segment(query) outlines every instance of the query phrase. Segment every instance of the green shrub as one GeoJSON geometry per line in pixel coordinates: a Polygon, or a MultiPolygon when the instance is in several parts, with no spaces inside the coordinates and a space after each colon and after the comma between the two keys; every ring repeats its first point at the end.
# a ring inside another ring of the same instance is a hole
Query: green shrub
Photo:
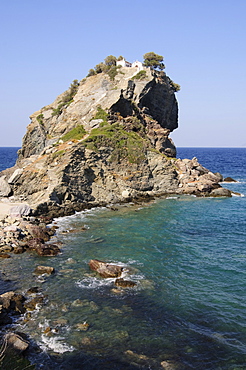
{"type": "Polygon", "coordinates": [[[42,114],[43,113],[39,114],[36,118],[39,123],[39,124],[43,125],[44,124],[43,119],[44,119],[44,115],[42,114]]]}
{"type": "Polygon", "coordinates": [[[86,77],[88,77],[92,76],[96,74],[96,71],[94,69],[90,69],[86,77]]]}
{"type": "Polygon", "coordinates": [[[181,88],[179,84],[175,83],[171,80],[170,81],[171,88],[175,91],[173,92],[177,92],[180,91],[181,88]]]}
{"type": "Polygon", "coordinates": [[[145,70],[142,70],[140,71],[135,75],[131,78],[134,80],[142,80],[146,78],[147,78],[147,74],[145,70]]]}
{"type": "Polygon", "coordinates": [[[143,65],[147,67],[149,67],[153,69],[158,69],[162,70],[165,69],[165,65],[163,63],[163,56],[157,54],[153,52],[150,52],[143,55],[144,60],[143,65]]]}
{"type": "Polygon", "coordinates": [[[63,107],[67,104],[65,103],[60,103],[57,108],[53,108],[52,116],[59,116],[62,112],[63,107]]]}
{"type": "Polygon", "coordinates": [[[108,56],[104,59],[105,65],[113,66],[117,66],[116,65],[117,58],[115,56],[111,55],[108,56]]]}
{"type": "Polygon", "coordinates": [[[63,109],[73,102],[73,98],[76,94],[78,90],[79,84],[78,80],[74,80],[70,85],[70,86],[66,93],[63,97],[61,102],[60,103],[57,108],[53,108],[53,111],[52,116],[57,116],[61,114],[63,109]]]}
{"type": "Polygon", "coordinates": [[[107,72],[107,73],[112,81],[113,81],[115,77],[118,73],[118,68],[119,70],[118,66],[112,66],[107,72]]]}
{"type": "Polygon", "coordinates": [[[94,69],[90,69],[87,75],[87,77],[89,77],[93,75],[98,74],[103,72],[108,74],[111,80],[113,81],[118,72],[121,67],[122,66],[116,66],[116,63],[117,59],[115,56],[111,55],[110,55],[105,58],[105,62],[101,62],[94,67],[94,69]]]}
{"type": "Polygon", "coordinates": [[[60,138],[65,142],[71,140],[79,140],[83,138],[86,133],[86,132],[83,126],[82,125],[78,125],[78,126],[72,129],[60,138]]]}

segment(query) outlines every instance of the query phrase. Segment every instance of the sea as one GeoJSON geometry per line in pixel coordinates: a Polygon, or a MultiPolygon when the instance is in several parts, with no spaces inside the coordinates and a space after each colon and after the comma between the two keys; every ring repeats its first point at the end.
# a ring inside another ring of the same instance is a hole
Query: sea
{"type": "MultiPolygon", "coordinates": [[[[31,287],[38,287],[45,297],[44,304],[13,323],[14,330],[27,334],[31,343],[31,350],[28,354],[29,359],[36,369],[74,369],[160,369],[233,370],[246,369],[246,196],[246,148],[177,148],[178,158],[196,158],[203,166],[226,177],[233,177],[238,182],[221,184],[236,194],[230,198],[201,198],[193,196],[171,196],[141,204],[111,205],[78,213],[69,217],[57,218],[52,223],[58,227],[54,241],[60,244],[62,253],[55,257],[40,257],[30,251],[0,261],[3,279],[0,285],[0,294],[11,289],[24,293],[31,287]],[[136,283],[135,288],[117,289],[113,279],[103,279],[89,269],[88,263],[92,258],[124,266],[124,278],[136,283]],[[56,268],[53,275],[36,276],[33,271],[38,264],[56,268]]],[[[3,169],[15,164],[17,148],[0,148],[0,168],[3,169]]]]}

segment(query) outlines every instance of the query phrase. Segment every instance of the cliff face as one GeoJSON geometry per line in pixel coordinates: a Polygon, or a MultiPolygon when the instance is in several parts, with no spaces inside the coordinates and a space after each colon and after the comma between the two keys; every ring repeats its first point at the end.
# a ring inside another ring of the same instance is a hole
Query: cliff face
{"type": "Polygon", "coordinates": [[[32,115],[16,165],[0,174],[0,197],[13,195],[17,199],[25,199],[39,213],[50,212],[54,215],[68,214],[74,211],[90,206],[106,204],[169,193],[211,194],[213,190],[219,187],[218,182],[221,178],[205,169],[195,160],[177,160],[175,147],[168,134],[178,127],[178,107],[171,81],[163,72],[153,72],[149,69],[137,75],[133,68],[121,68],[112,82],[107,74],[101,73],[82,80],[79,84],[75,83],[52,103],[32,115]]]}
{"type": "Polygon", "coordinates": [[[142,125],[146,127],[150,137],[154,136],[155,141],[160,140],[157,130],[162,130],[161,136],[166,136],[161,140],[163,143],[163,151],[165,151],[165,146],[172,147],[173,151],[169,151],[171,155],[175,155],[175,148],[168,138],[169,133],[178,127],[178,107],[174,92],[169,78],[162,72],[153,74],[149,69],[145,70],[146,74],[143,80],[134,79],[135,72],[134,68],[122,68],[112,82],[107,74],[101,73],[82,80],[74,97],[67,104],[63,102],[69,94],[69,90],[60,95],[52,104],[45,107],[31,115],[31,122],[28,127],[26,135],[24,136],[22,148],[19,155],[20,159],[28,157],[34,154],[40,154],[45,147],[55,143],[65,134],[78,125],[83,125],[86,131],[90,132],[92,128],[98,127],[98,123],[96,123],[92,120],[97,114],[98,106],[112,114],[111,122],[118,120],[118,117],[140,117],[142,125]]]}

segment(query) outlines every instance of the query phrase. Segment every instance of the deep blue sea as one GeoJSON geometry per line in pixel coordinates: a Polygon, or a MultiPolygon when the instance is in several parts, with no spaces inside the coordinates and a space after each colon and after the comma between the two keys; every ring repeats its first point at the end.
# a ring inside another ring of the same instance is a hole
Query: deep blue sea
{"type": "MultiPolygon", "coordinates": [[[[198,198],[191,196],[174,196],[141,205],[118,206],[116,211],[109,208],[95,209],[55,220],[55,225],[59,226],[57,238],[62,244],[62,254],[52,258],[42,258],[30,253],[15,255],[1,261],[1,270],[12,282],[16,291],[24,291],[32,286],[38,286],[47,297],[45,305],[32,313],[23,321],[16,323],[16,330],[27,333],[42,349],[29,356],[38,369],[162,369],[231,370],[246,369],[246,197],[236,196],[229,198],[198,198]],[[137,282],[136,288],[120,291],[115,289],[113,279],[101,279],[88,268],[89,260],[94,258],[120,264],[126,267],[126,278],[137,282]],[[36,266],[41,264],[55,267],[56,273],[51,276],[36,277],[33,273],[36,266]]],[[[178,148],[178,157],[189,158],[197,157],[200,163],[214,172],[220,172],[225,177],[230,176],[240,182],[222,185],[236,192],[246,194],[246,148],[178,148]]],[[[16,150],[9,148],[0,148],[0,168],[14,164],[16,150]]]]}

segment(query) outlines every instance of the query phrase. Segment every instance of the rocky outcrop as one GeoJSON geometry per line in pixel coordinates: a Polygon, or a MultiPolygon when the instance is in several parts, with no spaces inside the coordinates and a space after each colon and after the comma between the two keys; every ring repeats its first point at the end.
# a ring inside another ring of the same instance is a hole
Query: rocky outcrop
{"type": "Polygon", "coordinates": [[[16,254],[19,254],[29,250],[30,251],[35,251],[38,255],[45,256],[54,256],[61,252],[58,246],[50,243],[47,243],[54,234],[55,232],[55,228],[49,228],[43,223],[39,220],[33,217],[25,218],[13,218],[9,216],[4,219],[0,221],[0,257],[4,258],[8,258],[10,257],[9,253],[12,252],[16,254]]]}
{"type": "Polygon", "coordinates": [[[113,80],[104,72],[80,81],[75,95],[71,95],[69,90],[60,95],[52,104],[45,107],[31,116],[31,122],[27,129],[16,165],[0,173],[0,196],[23,200],[30,205],[35,215],[47,213],[51,216],[67,215],[89,207],[152,197],[173,193],[183,194],[212,195],[213,190],[219,188],[220,175],[214,174],[200,165],[196,159],[188,160],[177,160],[175,147],[169,136],[170,132],[178,127],[178,107],[171,79],[163,72],[158,72],[147,69],[144,79],[137,79],[134,68],[121,68],[113,80]]]}
{"type": "Polygon", "coordinates": [[[98,273],[101,277],[108,278],[115,278],[120,277],[123,271],[123,267],[121,266],[116,265],[107,263],[105,262],[94,259],[95,260],[90,260],[89,265],[90,268],[98,273]]]}
{"type": "Polygon", "coordinates": [[[77,93],[69,103],[65,104],[64,99],[67,95],[69,90],[60,95],[52,104],[45,107],[31,116],[31,122],[23,139],[23,144],[19,154],[19,159],[27,158],[33,155],[39,154],[48,146],[58,141],[61,137],[72,129],[79,125],[83,125],[86,131],[89,132],[98,125],[93,120],[97,113],[98,106],[107,111],[111,114],[125,118],[131,116],[136,117],[140,115],[145,115],[151,118],[154,122],[158,123],[160,128],[164,128],[169,130],[167,134],[178,126],[178,107],[177,103],[170,79],[166,76],[164,72],[154,72],[147,68],[145,79],[140,81],[134,79],[135,70],[131,68],[122,68],[113,81],[105,73],[101,73],[82,80],[79,85],[77,93]]]}
{"type": "Polygon", "coordinates": [[[222,175],[218,173],[213,173],[198,163],[197,159],[195,156],[192,160],[184,159],[183,160],[177,159],[176,163],[179,179],[179,187],[182,189],[183,193],[189,194],[193,194],[198,195],[203,194],[212,196],[216,196],[215,194],[222,196],[231,196],[231,192],[227,189],[223,189],[219,184],[223,179],[222,175]]]}

